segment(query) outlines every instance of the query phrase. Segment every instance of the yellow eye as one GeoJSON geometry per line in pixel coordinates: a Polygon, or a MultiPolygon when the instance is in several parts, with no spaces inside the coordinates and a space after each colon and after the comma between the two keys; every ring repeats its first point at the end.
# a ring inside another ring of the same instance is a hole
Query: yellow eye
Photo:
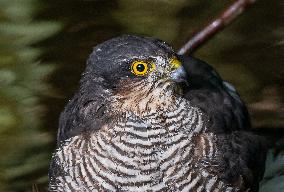
{"type": "Polygon", "coordinates": [[[131,72],[138,76],[145,76],[148,72],[148,70],[149,68],[147,63],[143,61],[134,61],[131,66],[131,72]]]}

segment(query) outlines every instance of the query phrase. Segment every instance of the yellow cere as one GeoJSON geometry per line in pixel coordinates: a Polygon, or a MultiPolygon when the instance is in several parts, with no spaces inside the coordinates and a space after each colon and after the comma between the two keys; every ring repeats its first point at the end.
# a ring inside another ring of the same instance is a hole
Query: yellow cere
{"type": "Polygon", "coordinates": [[[175,57],[173,57],[170,61],[170,62],[173,66],[174,69],[176,69],[180,67],[181,66],[181,62],[175,57]]]}

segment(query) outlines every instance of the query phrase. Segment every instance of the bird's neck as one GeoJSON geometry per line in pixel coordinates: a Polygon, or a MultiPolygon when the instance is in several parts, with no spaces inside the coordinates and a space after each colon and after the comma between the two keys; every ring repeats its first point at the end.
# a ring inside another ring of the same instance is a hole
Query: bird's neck
{"type": "Polygon", "coordinates": [[[166,110],[172,106],[176,102],[177,98],[172,88],[173,84],[170,82],[158,82],[151,84],[141,82],[123,89],[123,91],[118,91],[112,99],[112,110],[119,110],[120,113],[124,113],[131,112],[138,116],[147,116],[152,113],[158,113],[166,110]]]}

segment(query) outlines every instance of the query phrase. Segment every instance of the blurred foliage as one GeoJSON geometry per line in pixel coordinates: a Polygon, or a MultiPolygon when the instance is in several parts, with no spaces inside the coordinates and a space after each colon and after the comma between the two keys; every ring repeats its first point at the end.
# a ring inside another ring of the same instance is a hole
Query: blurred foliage
{"type": "Polygon", "coordinates": [[[123,30],[130,34],[140,34],[157,37],[161,39],[166,40],[170,42],[176,38],[178,34],[178,30],[180,22],[178,22],[176,16],[179,11],[186,5],[187,0],[163,1],[159,0],[151,1],[140,0],[136,0],[134,4],[132,0],[119,0],[118,3],[118,9],[114,10],[113,17],[123,26],[123,30]]]}
{"type": "MultiPolygon", "coordinates": [[[[0,118],[0,152],[5,155],[0,157],[1,172],[0,177],[0,191],[24,191],[31,188],[33,183],[39,183],[46,184],[49,158],[54,147],[59,114],[78,86],[80,75],[84,68],[86,59],[94,46],[108,39],[124,34],[131,34],[152,36],[165,40],[177,49],[196,31],[213,18],[225,7],[233,1],[219,0],[214,1],[204,0],[61,0],[0,0],[0,118]],[[58,22],[62,25],[60,33],[56,33],[59,28],[58,22]],[[56,63],[56,71],[53,66],[48,63],[56,63]],[[52,85],[52,90],[48,85],[52,85]]],[[[284,84],[284,49],[284,30],[283,25],[284,15],[284,3],[280,0],[273,0],[269,1],[259,0],[253,7],[246,12],[231,25],[198,50],[194,55],[213,65],[221,75],[225,79],[234,84],[249,107],[253,120],[254,127],[283,128],[284,124],[284,84]]],[[[268,167],[275,166],[282,169],[280,159],[271,156],[268,160],[268,167]]],[[[262,191],[266,190],[269,183],[268,179],[263,186],[262,191]]],[[[280,136],[278,131],[275,135],[280,136]]]]}
{"type": "MultiPolygon", "coordinates": [[[[80,75],[84,68],[86,59],[95,45],[113,37],[123,34],[131,34],[151,36],[164,40],[177,49],[196,31],[217,15],[233,1],[219,0],[213,2],[206,0],[129,0],[116,0],[112,1],[100,0],[45,0],[45,5],[39,16],[45,19],[54,19],[62,21],[65,27],[59,34],[41,44],[49,48],[49,52],[43,58],[48,61],[56,62],[60,68],[53,76],[53,84],[62,93],[63,99],[56,98],[46,102],[58,104],[50,109],[54,115],[48,117],[48,122],[56,122],[59,111],[64,106],[66,99],[71,97],[77,87],[80,75]]],[[[197,51],[194,55],[206,61],[215,67],[222,77],[236,86],[248,106],[253,119],[253,127],[272,127],[281,128],[284,124],[284,69],[283,65],[284,59],[284,46],[283,42],[284,36],[283,22],[284,18],[284,6],[281,0],[272,0],[268,2],[260,0],[233,23],[197,51]]],[[[56,127],[54,123],[51,127],[56,127]]]]}
{"type": "Polygon", "coordinates": [[[52,65],[38,62],[43,49],[34,47],[33,44],[45,39],[60,29],[58,24],[50,21],[44,22],[34,21],[33,17],[39,5],[37,0],[1,0],[0,3],[0,99],[0,154],[0,191],[25,191],[30,191],[32,183],[41,183],[46,182],[47,178],[46,168],[49,164],[50,152],[46,150],[52,141],[49,133],[42,130],[41,116],[44,111],[44,107],[40,105],[40,96],[48,93],[49,89],[48,85],[44,82],[46,77],[51,73],[54,67],[52,65]]]}

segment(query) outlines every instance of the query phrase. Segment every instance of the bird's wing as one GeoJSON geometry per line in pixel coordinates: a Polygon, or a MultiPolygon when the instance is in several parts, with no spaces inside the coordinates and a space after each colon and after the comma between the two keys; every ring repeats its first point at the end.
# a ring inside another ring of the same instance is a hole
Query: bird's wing
{"type": "Polygon", "coordinates": [[[224,132],[229,132],[237,130],[245,130],[250,128],[250,122],[247,110],[244,104],[239,95],[232,85],[227,82],[223,81],[216,71],[208,64],[200,60],[196,59],[192,57],[187,57],[181,56],[181,59],[186,70],[188,74],[188,85],[185,94],[185,98],[189,100],[193,106],[200,108],[204,114],[208,117],[208,131],[221,133],[224,132]]]}
{"type": "Polygon", "coordinates": [[[59,125],[57,139],[57,143],[58,145],[63,141],[69,138],[77,135],[82,133],[87,134],[92,131],[98,130],[111,118],[106,115],[106,101],[107,96],[106,89],[102,88],[96,81],[91,81],[95,79],[91,77],[89,82],[82,83],[83,86],[80,87],[81,90],[77,92],[65,107],[59,118],[59,125]]]}
{"type": "Polygon", "coordinates": [[[200,170],[204,170],[212,176],[216,176],[224,183],[230,186],[237,187],[243,191],[250,188],[250,191],[257,191],[259,182],[263,176],[266,153],[264,142],[262,138],[243,131],[237,131],[230,134],[220,134],[204,133],[196,136],[194,140],[195,144],[194,155],[195,160],[194,164],[196,169],[200,170]]]}
{"type": "Polygon", "coordinates": [[[251,188],[251,191],[256,191],[258,186],[258,181],[262,178],[266,151],[265,142],[262,138],[247,132],[251,126],[249,116],[246,108],[239,95],[232,85],[222,80],[222,79],[213,68],[206,63],[197,59],[190,57],[181,57],[184,66],[189,76],[187,90],[184,97],[189,100],[193,106],[200,108],[207,119],[206,126],[206,133],[202,133],[201,135],[197,135],[196,144],[197,153],[196,157],[200,157],[197,163],[198,169],[203,168],[212,172],[212,175],[217,175],[227,183],[231,185],[240,186],[247,188],[251,188]],[[206,153],[199,153],[201,151],[206,153]],[[215,150],[214,154],[211,153],[215,150]]]}

